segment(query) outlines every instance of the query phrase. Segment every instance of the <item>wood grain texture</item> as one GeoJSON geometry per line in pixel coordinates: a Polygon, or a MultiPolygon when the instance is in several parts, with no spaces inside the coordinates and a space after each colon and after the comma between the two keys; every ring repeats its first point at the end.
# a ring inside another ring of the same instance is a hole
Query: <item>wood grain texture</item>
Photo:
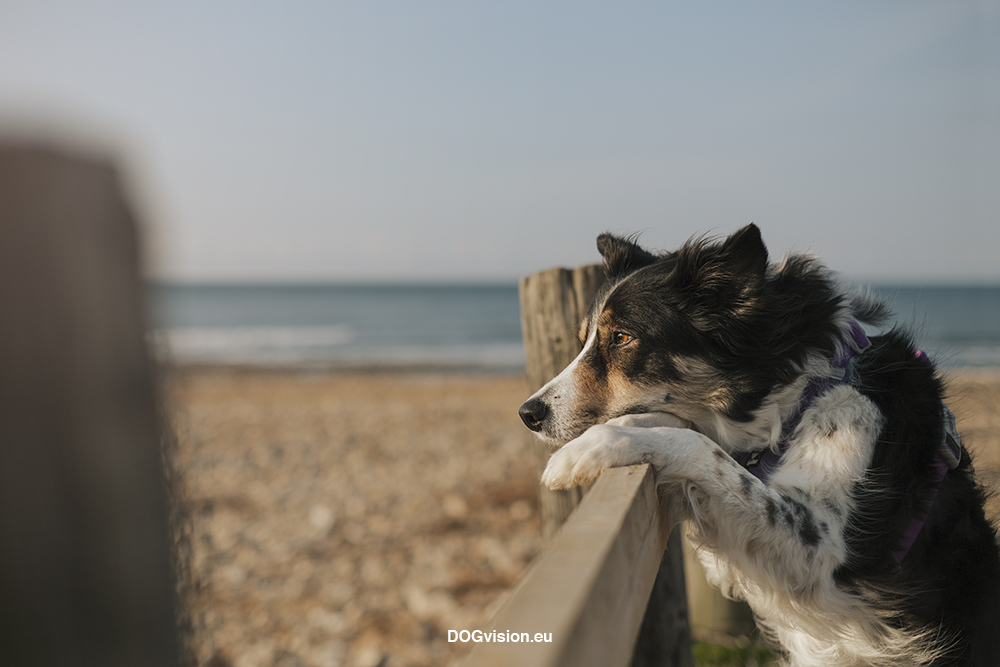
{"type": "Polygon", "coordinates": [[[524,577],[510,601],[496,615],[485,633],[550,633],[553,642],[479,642],[465,665],[469,667],[522,665],[526,667],[564,665],[610,667],[629,664],[647,600],[669,537],[669,522],[659,514],[652,472],[648,465],[608,470],[604,473],[524,577]]]}

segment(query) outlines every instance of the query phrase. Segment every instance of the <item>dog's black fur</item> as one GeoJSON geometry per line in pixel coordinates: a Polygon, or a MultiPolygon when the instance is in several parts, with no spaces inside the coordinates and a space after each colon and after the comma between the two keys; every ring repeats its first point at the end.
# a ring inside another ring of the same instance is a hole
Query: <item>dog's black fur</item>
{"type": "Polygon", "coordinates": [[[918,537],[901,564],[887,557],[914,516],[924,513],[931,483],[931,466],[944,431],[940,414],[944,390],[942,381],[932,365],[914,359],[914,347],[907,335],[897,331],[873,339],[873,349],[859,359],[860,392],[872,401],[886,419],[863,482],[859,483],[856,495],[862,501],[846,527],[851,558],[835,573],[839,584],[849,589],[877,588],[888,593],[885,603],[900,614],[899,623],[932,628],[955,641],[938,665],[1000,665],[1000,562],[995,529],[984,515],[985,491],[976,481],[969,451],[964,448],[959,466],[943,478],[918,537]]]}
{"type": "MultiPolygon", "coordinates": [[[[592,478],[603,467],[653,460],[665,501],[690,518],[709,517],[704,542],[752,579],[756,566],[745,554],[727,553],[724,545],[741,539],[719,535],[749,528],[730,526],[703,500],[724,473],[680,472],[681,441],[702,462],[748,450],[774,444],[774,439],[806,379],[833,357],[852,319],[876,324],[889,312],[871,297],[845,290],[814,259],[796,254],[772,266],[758,229],[751,224],[722,242],[694,239],[677,251],[660,255],[645,251],[631,239],[605,234],[597,239],[608,276],[581,331],[582,353],[572,365],[521,407],[524,423],[547,439],[571,443],[554,457],[542,481],[557,487],[592,478]],[[677,415],[702,439],[676,428],[640,428],[634,418],[647,413],[677,415]]],[[[911,647],[882,663],[1000,667],[1000,562],[995,531],[984,515],[984,492],[975,480],[969,453],[964,449],[959,466],[946,474],[917,539],[900,563],[891,555],[915,516],[921,515],[933,494],[932,466],[943,438],[943,381],[926,357],[920,358],[907,334],[894,330],[872,339],[872,346],[853,361],[852,395],[881,419],[869,439],[844,440],[868,459],[838,495],[802,484],[759,484],[743,470],[724,472],[733,493],[753,500],[764,514],[750,542],[778,536],[775,516],[786,515],[798,536],[803,563],[882,625],[866,629],[868,646],[877,646],[881,627],[915,638],[911,647]],[[829,571],[809,564],[825,543],[837,544],[829,571]]],[[[865,652],[847,647],[825,659],[800,648],[786,651],[793,664],[858,664],[865,652]]],[[[841,426],[832,415],[827,418],[831,433],[841,426]]],[[[818,447],[816,439],[800,446],[818,447]]]]}

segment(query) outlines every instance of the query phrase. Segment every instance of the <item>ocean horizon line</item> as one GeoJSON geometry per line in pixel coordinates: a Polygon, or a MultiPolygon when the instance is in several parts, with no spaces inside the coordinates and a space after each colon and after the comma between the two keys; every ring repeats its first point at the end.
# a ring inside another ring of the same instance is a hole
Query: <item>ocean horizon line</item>
{"type": "MultiPolygon", "coordinates": [[[[178,279],[144,278],[142,282],[148,287],[182,288],[187,287],[253,288],[282,287],[298,288],[319,287],[382,287],[395,288],[418,287],[463,287],[502,288],[517,287],[522,278],[500,279],[479,278],[469,279],[437,278],[313,279],[178,279]]],[[[881,289],[904,288],[909,289],[932,288],[974,289],[1000,289],[1000,280],[924,279],[900,279],[896,280],[855,278],[842,275],[840,277],[849,284],[861,287],[868,286],[881,289]]]]}

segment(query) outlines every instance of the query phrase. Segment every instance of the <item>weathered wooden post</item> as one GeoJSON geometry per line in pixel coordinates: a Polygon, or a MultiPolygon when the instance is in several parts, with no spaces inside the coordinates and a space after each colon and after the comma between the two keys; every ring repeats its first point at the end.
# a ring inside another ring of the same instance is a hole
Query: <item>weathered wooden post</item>
{"type": "MultiPolygon", "coordinates": [[[[526,365],[529,394],[535,392],[567,366],[579,354],[578,328],[597,290],[606,279],[600,265],[587,265],[574,269],[556,268],[529,275],[520,281],[520,294],[522,329],[526,356],[526,365]]],[[[555,491],[540,486],[540,501],[543,539],[548,540],[582,499],[583,489],[576,487],[572,489],[555,491]]],[[[528,436],[532,441],[540,474],[553,451],[536,437],[528,436]]]]}
{"type": "Polygon", "coordinates": [[[0,664],[43,666],[84,665],[177,667],[180,656],[175,614],[168,504],[152,368],[146,350],[143,288],[139,274],[137,231],[113,169],[107,164],[35,148],[0,146],[0,501],[0,664]]]}
{"type": "MultiPolygon", "coordinates": [[[[577,332],[582,320],[587,313],[596,292],[606,279],[601,265],[586,265],[575,269],[555,268],[527,276],[520,281],[520,302],[529,394],[540,388],[569,364],[581,350],[577,332]]],[[[679,531],[675,530],[670,539],[647,608],[633,661],[634,667],[693,667],[683,561],[683,554],[679,531]]],[[[586,489],[580,487],[556,492],[540,486],[540,500],[543,540],[550,539],[581,500],[586,489]]],[[[539,473],[543,470],[552,452],[548,445],[532,437],[539,473]]]]}

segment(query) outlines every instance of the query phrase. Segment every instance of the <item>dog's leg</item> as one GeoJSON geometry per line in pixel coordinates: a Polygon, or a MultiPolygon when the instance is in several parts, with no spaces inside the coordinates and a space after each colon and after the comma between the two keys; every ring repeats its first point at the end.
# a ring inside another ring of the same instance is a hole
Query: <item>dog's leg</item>
{"type": "Polygon", "coordinates": [[[874,406],[855,392],[846,388],[829,392],[803,418],[795,440],[768,486],[753,476],[709,438],[692,430],[664,427],[645,428],[606,424],[596,425],[552,455],[541,481],[552,489],[593,481],[604,468],[644,463],[653,464],[664,501],[676,517],[694,519],[705,543],[753,581],[765,583],[793,598],[816,594],[817,587],[832,586],[832,571],[847,558],[843,531],[851,500],[850,486],[862,476],[881,420],[874,406]]]}
{"type": "Polygon", "coordinates": [[[595,426],[554,454],[542,476],[542,482],[551,488],[562,488],[591,481],[605,468],[644,463],[652,463],[663,499],[674,517],[693,519],[706,542],[742,571],[767,570],[772,587],[789,587],[799,595],[818,583],[816,561],[821,552],[839,562],[843,555],[843,543],[832,535],[829,517],[820,518],[817,511],[810,507],[808,493],[784,494],[765,485],[745,470],[708,437],[695,431],[665,427],[647,428],[627,427],[603,424],[595,426]]]}

